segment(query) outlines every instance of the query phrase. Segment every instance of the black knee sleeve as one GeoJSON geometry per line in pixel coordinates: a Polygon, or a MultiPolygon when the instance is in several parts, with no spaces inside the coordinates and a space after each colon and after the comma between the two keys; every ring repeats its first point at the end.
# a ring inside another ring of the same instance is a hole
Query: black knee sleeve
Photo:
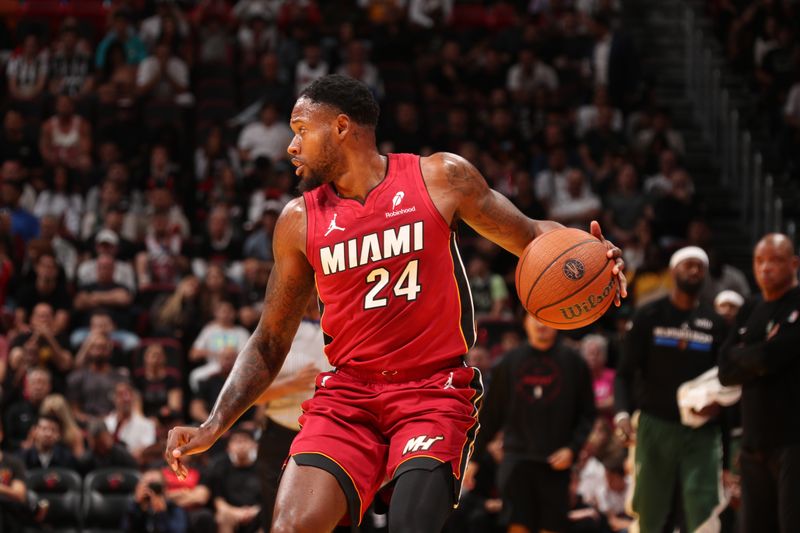
{"type": "Polygon", "coordinates": [[[454,480],[450,465],[446,463],[429,470],[421,468],[406,471],[397,478],[389,507],[389,533],[440,533],[453,508],[454,500],[454,480]]]}

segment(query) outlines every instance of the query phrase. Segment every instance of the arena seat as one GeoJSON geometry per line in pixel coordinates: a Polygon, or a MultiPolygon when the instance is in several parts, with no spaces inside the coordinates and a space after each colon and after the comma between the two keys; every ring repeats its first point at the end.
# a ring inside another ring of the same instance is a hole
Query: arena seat
{"type": "Polygon", "coordinates": [[[124,514],[139,478],[140,474],[137,470],[126,468],[107,468],[90,472],[85,478],[83,488],[83,517],[84,533],[99,533],[105,530],[118,531],[124,514]]]}
{"type": "Polygon", "coordinates": [[[44,499],[49,502],[49,507],[43,522],[34,531],[39,531],[43,529],[57,533],[78,533],[81,523],[81,512],[80,508],[82,483],[80,475],[71,469],[55,468],[48,468],[34,469],[27,472],[26,481],[28,489],[34,493],[36,501],[44,499]]]}

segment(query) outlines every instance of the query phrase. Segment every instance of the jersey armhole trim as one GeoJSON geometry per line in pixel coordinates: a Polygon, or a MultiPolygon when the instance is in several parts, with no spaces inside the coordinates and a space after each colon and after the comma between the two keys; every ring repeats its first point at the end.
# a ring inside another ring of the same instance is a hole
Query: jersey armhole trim
{"type": "Polygon", "coordinates": [[[432,215],[440,224],[440,226],[448,232],[451,232],[451,226],[447,224],[447,222],[441,212],[437,208],[431,197],[422,171],[421,164],[422,155],[415,155],[416,161],[417,177],[416,175],[417,187],[428,210],[432,215]]]}
{"type": "Polygon", "coordinates": [[[306,237],[305,250],[308,261],[314,271],[316,271],[316,267],[315,258],[312,252],[315,248],[316,230],[316,219],[313,205],[312,192],[304,192],[303,196],[306,214],[306,237]]]}

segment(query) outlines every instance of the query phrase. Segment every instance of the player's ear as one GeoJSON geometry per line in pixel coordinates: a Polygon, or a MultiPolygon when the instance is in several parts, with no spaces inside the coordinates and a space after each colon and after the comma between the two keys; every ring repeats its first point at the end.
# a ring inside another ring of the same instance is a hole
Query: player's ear
{"type": "Polygon", "coordinates": [[[339,114],[336,118],[336,132],[342,140],[350,131],[352,125],[350,119],[347,115],[343,114],[339,114]]]}

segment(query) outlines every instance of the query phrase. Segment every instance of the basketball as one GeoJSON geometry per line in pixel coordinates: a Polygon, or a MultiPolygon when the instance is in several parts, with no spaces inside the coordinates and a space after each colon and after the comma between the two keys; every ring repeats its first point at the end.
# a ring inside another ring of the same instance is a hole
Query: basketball
{"type": "Polygon", "coordinates": [[[539,321],[557,329],[567,330],[579,328],[590,324],[602,316],[614,300],[618,283],[612,272],[615,261],[607,257],[607,246],[588,232],[572,228],[559,228],[542,234],[528,244],[518,261],[515,277],[518,296],[526,309],[539,321]]]}

